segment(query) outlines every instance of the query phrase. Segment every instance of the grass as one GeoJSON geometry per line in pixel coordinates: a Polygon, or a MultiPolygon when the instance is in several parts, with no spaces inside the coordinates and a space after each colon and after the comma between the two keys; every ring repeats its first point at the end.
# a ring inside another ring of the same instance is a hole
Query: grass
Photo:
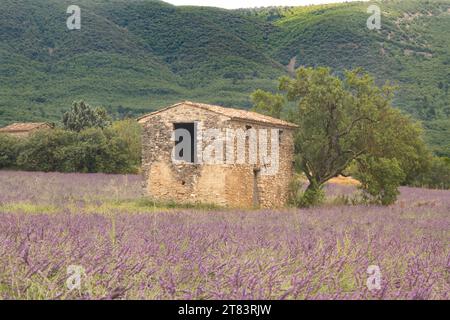
{"type": "Polygon", "coordinates": [[[37,204],[27,202],[0,204],[0,212],[8,213],[41,214],[52,214],[63,211],[73,214],[78,214],[81,208],[84,214],[104,214],[108,215],[113,212],[130,213],[157,212],[183,210],[210,211],[223,211],[227,209],[214,204],[197,203],[179,203],[171,201],[166,202],[154,201],[148,198],[137,198],[139,199],[117,200],[93,200],[83,201],[82,205],[74,199],[69,200],[65,203],[61,205],[37,204]]]}
{"type": "Polygon", "coordinates": [[[14,213],[18,212],[28,214],[53,214],[57,212],[58,212],[59,208],[51,205],[41,205],[30,203],[7,203],[9,204],[4,204],[0,205],[0,212],[9,213],[14,213]]]}

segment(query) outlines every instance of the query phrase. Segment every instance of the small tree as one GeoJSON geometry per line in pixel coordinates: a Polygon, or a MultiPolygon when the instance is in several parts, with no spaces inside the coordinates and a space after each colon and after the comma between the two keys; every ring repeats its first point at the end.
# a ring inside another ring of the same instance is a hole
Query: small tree
{"type": "Polygon", "coordinates": [[[256,90],[251,97],[254,104],[253,111],[270,116],[277,118],[281,118],[281,113],[285,100],[283,96],[279,94],[275,94],[268,93],[262,90],[256,90]]]}
{"type": "Polygon", "coordinates": [[[393,204],[396,200],[399,193],[398,187],[404,180],[406,176],[397,159],[377,158],[370,156],[365,156],[358,160],[359,169],[357,175],[357,177],[361,183],[360,187],[363,192],[363,197],[366,202],[387,205],[393,204]]]}
{"type": "Polygon", "coordinates": [[[86,172],[91,173],[95,172],[112,173],[135,173],[137,170],[135,150],[129,147],[129,141],[115,129],[109,127],[105,129],[95,128],[90,128],[77,132],[62,129],[48,130],[41,130],[34,133],[28,138],[23,140],[17,162],[18,167],[25,170],[42,171],[75,172],[86,172]]]}
{"type": "Polygon", "coordinates": [[[126,142],[126,154],[129,159],[134,166],[139,167],[141,162],[141,136],[142,130],[141,126],[138,122],[133,119],[127,119],[125,120],[117,121],[113,123],[110,129],[122,140],[126,142]]]}
{"type": "Polygon", "coordinates": [[[92,108],[87,104],[83,101],[79,101],[73,103],[71,110],[64,113],[62,121],[65,129],[68,130],[79,132],[85,129],[94,127],[101,128],[105,128],[111,124],[111,120],[108,115],[106,110],[102,107],[92,108]]]}
{"type": "Polygon", "coordinates": [[[18,149],[19,141],[18,139],[6,134],[0,133],[0,169],[5,168],[13,168],[16,164],[16,160],[18,153],[18,149]]]}
{"type": "Polygon", "coordinates": [[[443,189],[450,189],[450,158],[444,158],[435,157],[431,159],[429,167],[425,170],[421,172],[412,180],[411,184],[415,186],[422,187],[434,188],[443,189]]]}

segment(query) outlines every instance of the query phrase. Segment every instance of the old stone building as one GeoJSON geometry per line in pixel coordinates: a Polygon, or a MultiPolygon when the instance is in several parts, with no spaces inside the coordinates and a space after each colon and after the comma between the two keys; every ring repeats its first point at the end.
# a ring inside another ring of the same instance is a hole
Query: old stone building
{"type": "Polygon", "coordinates": [[[149,114],[137,119],[143,128],[143,140],[142,171],[144,178],[144,193],[157,201],[175,201],[185,203],[210,203],[223,206],[244,208],[255,207],[271,208],[284,206],[287,201],[288,186],[293,176],[294,147],[293,138],[294,124],[253,112],[185,101],[149,114]]]}
{"type": "Polygon", "coordinates": [[[3,133],[11,135],[18,137],[26,137],[38,130],[48,129],[52,129],[54,127],[53,125],[49,123],[44,122],[42,123],[14,123],[2,128],[0,128],[0,133],[3,133]]]}

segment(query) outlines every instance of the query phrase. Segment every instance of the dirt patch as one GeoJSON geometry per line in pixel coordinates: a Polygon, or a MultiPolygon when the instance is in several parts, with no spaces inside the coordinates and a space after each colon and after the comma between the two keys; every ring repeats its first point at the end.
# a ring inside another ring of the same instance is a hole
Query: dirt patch
{"type": "Polygon", "coordinates": [[[297,56],[294,56],[290,61],[288,65],[287,64],[287,69],[289,73],[294,74],[295,74],[295,69],[297,60],[297,56]]]}
{"type": "Polygon", "coordinates": [[[329,183],[341,185],[347,185],[356,186],[360,185],[360,182],[357,180],[351,177],[338,176],[338,177],[330,179],[329,182],[329,183]]]}
{"type": "Polygon", "coordinates": [[[404,55],[409,56],[415,55],[419,55],[428,58],[432,58],[433,56],[433,54],[428,52],[415,51],[407,49],[404,50],[404,55]]]}

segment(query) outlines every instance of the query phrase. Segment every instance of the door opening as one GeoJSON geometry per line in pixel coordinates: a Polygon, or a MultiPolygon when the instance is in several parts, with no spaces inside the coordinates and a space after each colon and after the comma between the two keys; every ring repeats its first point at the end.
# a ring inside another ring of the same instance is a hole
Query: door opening
{"type": "Polygon", "coordinates": [[[190,163],[196,163],[196,145],[197,141],[196,132],[196,127],[195,123],[174,123],[175,137],[175,159],[184,161],[190,163]]]}
{"type": "Polygon", "coordinates": [[[259,181],[260,169],[254,169],[253,172],[253,206],[255,207],[259,207],[260,205],[260,199],[258,183],[259,181]]]}

